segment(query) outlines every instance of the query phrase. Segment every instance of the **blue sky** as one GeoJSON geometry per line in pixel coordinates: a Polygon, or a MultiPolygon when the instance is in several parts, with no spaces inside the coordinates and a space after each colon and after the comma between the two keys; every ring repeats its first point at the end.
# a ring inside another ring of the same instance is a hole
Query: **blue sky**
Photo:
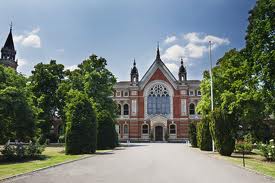
{"type": "Polygon", "coordinates": [[[48,63],[50,59],[55,59],[59,63],[64,64],[66,68],[72,69],[83,60],[93,53],[107,59],[109,68],[119,80],[129,80],[130,69],[135,57],[141,78],[154,60],[156,53],[157,42],[160,42],[161,58],[176,77],[181,56],[187,68],[187,79],[201,79],[203,71],[209,67],[208,52],[208,41],[210,40],[214,43],[213,54],[213,60],[215,61],[231,48],[243,48],[248,15],[248,11],[255,5],[255,0],[128,0],[80,0],[76,1],[70,0],[49,0],[45,1],[29,0],[7,0],[1,2],[0,11],[0,44],[3,45],[9,31],[9,23],[13,22],[13,32],[19,65],[18,71],[29,76],[34,65],[40,62],[48,63]]]}

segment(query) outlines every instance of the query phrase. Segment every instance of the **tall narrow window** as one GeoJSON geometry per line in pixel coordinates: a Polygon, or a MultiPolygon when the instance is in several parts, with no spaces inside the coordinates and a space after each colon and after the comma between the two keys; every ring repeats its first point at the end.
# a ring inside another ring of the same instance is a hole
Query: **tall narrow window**
{"type": "Polygon", "coordinates": [[[170,134],[176,134],[176,125],[175,124],[171,124],[170,127],[170,134]]]}
{"type": "Polygon", "coordinates": [[[121,105],[119,103],[117,106],[117,115],[121,115],[121,105]]]}
{"type": "Polygon", "coordinates": [[[142,129],[142,133],[144,134],[148,134],[149,132],[149,128],[147,124],[143,124],[142,129]]]}
{"type": "Polygon", "coordinates": [[[124,132],[123,130],[124,134],[128,134],[128,125],[126,123],[124,126],[124,132]]]}
{"type": "Polygon", "coordinates": [[[170,98],[169,93],[166,87],[160,84],[157,84],[150,88],[147,100],[147,113],[150,115],[158,114],[162,114],[167,115],[165,114],[170,114],[170,98]]]}
{"type": "Polygon", "coordinates": [[[181,99],[181,113],[182,115],[186,115],[186,99],[181,99]]]}
{"type": "Polygon", "coordinates": [[[124,104],[123,109],[124,112],[122,113],[125,115],[129,115],[129,105],[128,104],[124,104]]]}
{"type": "Polygon", "coordinates": [[[189,106],[189,114],[191,115],[195,115],[195,106],[192,102],[189,106]]]}

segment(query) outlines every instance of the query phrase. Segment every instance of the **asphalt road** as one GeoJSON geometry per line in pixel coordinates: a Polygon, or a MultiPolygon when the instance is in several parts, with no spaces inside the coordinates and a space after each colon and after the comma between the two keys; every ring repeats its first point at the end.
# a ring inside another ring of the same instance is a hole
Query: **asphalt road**
{"type": "Polygon", "coordinates": [[[92,183],[94,182],[103,183],[173,183],[221,183],[270,183],[275,181],[271,179],[236,166],[223,160],[219,160],[197,150],[182,144],[153,143],[155,144],[135,144],[131,147],[122,148],[111,153],[99,155],[86,159],[70,163],[23,176],[8,180],[5,182],[26,183],[92,183]]]}

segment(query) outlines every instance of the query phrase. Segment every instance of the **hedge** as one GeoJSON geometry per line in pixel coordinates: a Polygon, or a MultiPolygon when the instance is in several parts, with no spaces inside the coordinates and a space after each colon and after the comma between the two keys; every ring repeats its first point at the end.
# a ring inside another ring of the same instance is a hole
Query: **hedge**
{"type": "Polygon", "coordinates": [[[197,137],[196,124],[195,122],[191,122],[189,125],[189,131],[188,129],[189,136],[189,140],[192,146],[193,147],[197,147],[197,137]]]}
{"type": "Polygon", "coordinates": [[[197,144],[200,149],[206,151],[211,151],[212,149],[212,139],[209,128],[209,118],[204,117],[200,122],[198,122],[196,127],[197,133],[197,144]]]}

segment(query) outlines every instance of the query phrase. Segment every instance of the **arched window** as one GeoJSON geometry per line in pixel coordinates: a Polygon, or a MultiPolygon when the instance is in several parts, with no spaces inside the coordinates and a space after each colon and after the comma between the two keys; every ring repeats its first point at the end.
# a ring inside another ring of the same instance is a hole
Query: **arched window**
{"type": "Polygon", "coordinates": [[[124,112],[122,113],[125,115],[129,115],[129,105],[128,104],[124,104],[123,109],[124,112]]]}
{"type": "Polygon", "coordinates": [[[176,134],[176,125],[175,124],[171,124],[170,126],[170,130],[169,128],[170,131],[170,134],[176,134]]]}
{"type": "Polygon", "coordinates": [[[117,106],[117,115],[121,115],[121,105],[119,103],[117,106]]]}
{"type": "Polygon", "coordinates": [[[192,102],[189,106],[189,114],[191,115],[195,115],[195,106],[192,102]]]}
{"type": "Polygon", "coordinates": [[[165,114],[170,114],[170,98],[168,90],[166,87],[160,84],[155,84],[151,89],[150,87],[149,94],[147,100],[147,112],[149,115],[156,114],[162,114],[167,115],[165,114]]]}
{"type": "Polygon", "coordinates": [[[142,133],[144,134],[148,134],[149,132],[149,128],[147,124],[143,124],[142,127],[142,133]]]}
{"type": "Polygon", "coordinates": [[[128,125],[126,123],[124,126],[123,132],[124,134],[128,134],[128,125]]]}

